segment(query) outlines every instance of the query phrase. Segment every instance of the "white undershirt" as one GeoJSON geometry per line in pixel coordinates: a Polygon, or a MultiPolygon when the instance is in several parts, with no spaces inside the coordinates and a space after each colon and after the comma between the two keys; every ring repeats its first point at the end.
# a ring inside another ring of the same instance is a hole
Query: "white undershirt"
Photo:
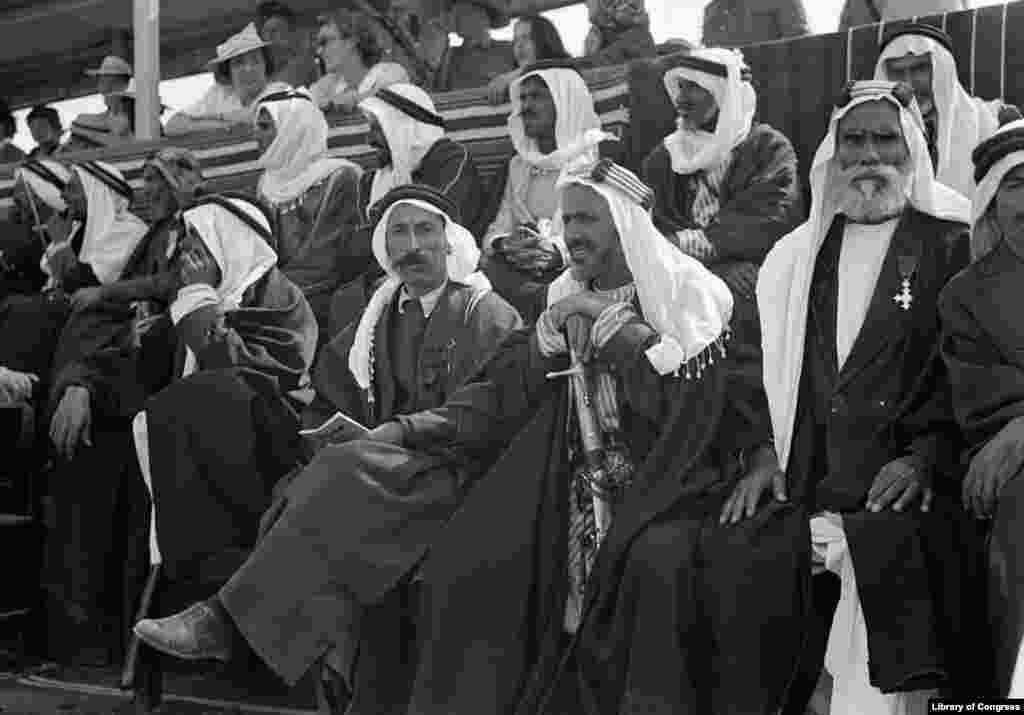
{"type": "Polygon", "coordinates": [[[841,370],[847,359],[864,322],[898,219],[894,219],[880,224],[859,224],[848,222],[845,226],[841,248],[838,275],[836,342],[838,366],[841,370]]]}

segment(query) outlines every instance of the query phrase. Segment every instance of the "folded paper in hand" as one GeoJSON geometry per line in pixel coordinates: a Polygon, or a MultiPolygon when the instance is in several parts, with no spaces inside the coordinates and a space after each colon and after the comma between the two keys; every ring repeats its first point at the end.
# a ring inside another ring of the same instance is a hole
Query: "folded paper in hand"
{"type": "Polygon", "coordinates": [[[299,431],[300,436],[317,439],[341,442],[357,439],[364,437],[370,430],[357,421],[338,411],[330,418],[318,427],[299,431]]]}

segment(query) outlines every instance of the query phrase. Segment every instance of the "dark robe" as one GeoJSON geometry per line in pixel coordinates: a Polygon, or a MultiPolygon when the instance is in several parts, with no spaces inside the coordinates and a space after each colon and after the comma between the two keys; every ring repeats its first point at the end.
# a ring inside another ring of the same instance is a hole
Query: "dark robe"
{"type": "Polygon", "coordinates": [[[353,165],[340,168],[311,188],[287,211],[278,208],[275,214],[275,232],[280,270],[302,291],[313,310],[324,341],[330,338],[330,303],[335,290],[365,271],[367,258],[364,246],[359,245],[360,209],[360,169],[353,165]]]}
{"type": "MultiPolygon", "coordinates": [[[[376,679],[381,671],[401,687],[401,676],[386,669],[401,666],[401,652],[387,651],[392,643],[401,651],[400,634],[378,636],[379,628],[387,629],[399,619],[390,595],[419,561],[458,504],[464,482],[475,469],[469,460],[452,461],[447,451],[415,450],[374,442],[359,441],[326,446],[288,486],[267,521],[269,528],[246,563],[220,592],[221,600],[254,650],[285,680],[294,684],[332,644],[350,656],[356,645],[350,638],[370,641],[369,645],[360,644],[354,695],[368,704],[366,712],[384,713],[383,703],[395,694],[376,679]]],[[[418,356],[414,380],[420,387],[411,404],[424,407],[439,405],[467,380],[521,322],[514,310],[493,292],[482,294],[467,285],[450,282],[429,318],[418,356]]],[[[391,343],[393,322],[397,314],[394,306],[385,312],[375,331],[375,383],[373,407],[351,377],[347,360],[356,326],[343,331],[326,349],[315,373],[324,415],[337,409],[370,426],[393,418],[397,392],[391,343]]]]}
{"type": "Polygon", "coordinates": [[[45,247],[44,243],[38,234],[32,230],[31,224],[17,221],[0,221],[0,300],[11,294],[32,294],[40,291],[46,281],[46,276],[40,268],[40,263],[45,247]]]}
{"type": "MultiPolygon", "coordinates": [[[[130,538],[144,537],[148,517],[132,532],[123,524],[115,524],[112,512],[120,494],[137,492],[141,485],[130,420],[142,409],[146,409],[160,543],[168,574],[172,580],[201,565],[203,558],[231,548],[245,535],[249,547],[254,540],[260,514],[268,505],[272,480],[250,466],[248,471],[239,465],[239,454],[265,456],[275,446],[252,436],[276,431],[263,428],[262,417],[272,426],[288,420],[289,406],[284,394],[299,387],[312,359],[316,333],[314,317],[300,291],[274,268],[244,296],[241,308],[223,315],[220,332],[209,330],[218,320],[216,307],[199,308],[174,326],[165,315],[142,338],[140,347],[120,346],[94,352],[64,366],[51,392],[54,406],[66,388],[75,384],[89,390],[94,447],[81,446],[72,461],[60,461],[50,485],[57,518],[49,537],[45,586],[65,610],[82,609],[93,617],[112,607],[103,602],[103,581],[110,576],[105,555],[130,538]],[[178,382],[187,344],[195,351],[199,373],[178,382]],[[266,483],[262,497],[255,484],[266,483]]],[[[299,423],[292,407],[289,426],[292,436],[299,423]]],[[[241,559],[221,570],[220,577],[241,559]]]]}
{"type": "MultiPolygon", "coordinates": [[[[1024,335],[1016,308],[1024,277],[1024,263],[1009,246],[1001,242],[994,250],[956,276],[941,294],[939,306],[943,324],[942,355],[952,383],[954,409],[972,456],[1011,421],[1024,415],[1024,335]]],[[[1002,696],[1008,692],[1019,646],[1024,636],[1024,554],[1021,550],[1018,517],[1024,507],[1024,482],[1019,475],[1010,480],[999,495],[988,544],[988,604],[990,648],[994,649],[995,692],[1002,696]]]]}
{"type": "Polygon", "coordinates": [[[792,496],[808,505],[809,511],[841,512],[867,628],[870,683],[885,693],[932,688],[971,693],[971,668],[984,659],[984,650],[969,642],[976,633],[977,553],[973,531],[959,504],[958,430],[953,415],[948,377],[939,354],[938,294],[945,284],[968,260],[967,227],[907,209],[894,231],[862,328],[842,369],[837,369],[836,336],[837,272],[844,220],[837,217],[817,260],[809,303],[803,367],[787,478],[792,496]],[[880,470],[893,459],[916,454],[934,475],[935,498],[930,512],[921,512],[917,505],[902,511],[866,512],[867,493],[880,470]],[[893,299],[901,290],[901,263],[913,265],[911,308],[905,310],[893,299]]]}
{"type": "MultiPolygon", "coordinates": [[[[61,382],[63,371],[78,361],[101,350],[128,346],[135,338],[132,332],[132,322],[136,314],[130,304],[117,301],[105,300],[83,311],[72,312],[61,329],[53,357],[52,370],[55,382],[61,382]]],[[[173,297],[163,287],[171,267],[168,252],[172,242],[176,242],[183,230],[179,218],[171,216],[154,223],[136,247],[121,274],[121,280],[148,279],[152,281],[151,299],[147,303],[147,312],[154,315],[163,312],[173,297]]]]}
{"type": "MultiPolygon", "coordinates": [[[[459,209],[462,223],[479,241],[487,227],[486,206],[486,192],[473,155],[466,146],[443,136],[427,152],[411,176],[413,183],[431,186],[447,196],[459,209]]],[[[376,171],[364,173],[362,180],[362,196],[364,215],[369,206],[370,190],[376,171]]]]}
{"type": "MultiPolygon", "coordinates": [[[[733,150],[732,159],[719,188],[719,213],[704,230],[707,238],[718,254],[706,262],[709,268],[728,284],[736,300],[734,319],[757,324],[755,287],[759,267],[775,242],[794,229],[803,218],[803,211],[796,154],[791,143],[783,134],[766,124],[755,124],[745,139],[733,150]]],[[[676,231],[697,228],[691,212],[697,189],[696,179],[702,172],[684,176],[673,171],[669,153],[662,142],[649,154],[642,165],[642,176],[655,192],[653,216],[656,227],[672,240],[676,231]]]]}
{"type": "MultiPolygon", "coordinates": [[[[0,321],[5,335],[9,337],[0,348],[0,365],[37,374],[45,385],[49,385],[55,357],[61,343],[71,344],[61,337],[72,312],[70,298],[79,288],[99,286],[99,282],[89,264],[77,262],[61,276],[60,288],[42,293],[9,295],[0,305],[0,321]]],[[[85,231],[83,223],[71,240],[70,249],[76,256],[81,249],[85,231]]],[[[98,343],[90,343],[89,348],[104,347],[110,335],[104,330],[98,343]]]]}
{"type": "Polygon", "coordinates": [[[801,557],[810,547],[804,537],[805,511],[776,502],[737,526],[719,526],[719,512],[739,473],[737,454],[768,439],[764,397],[757,380],[760,371],[719,355],[699,379],[656,375],[643,352],[658,336],[639,318],[618,331],[598,356],[617,370],[624,439],[637,466],[636,482],[621,501],[588,581],[583,622],[574,638],[562,633],[567,591],[569,470],[567,437],[576,429],[564,382],[547,380],[546,373],[568,367],[566,357],[542,358],[532,332],[520,332],[474,381],[438,410],[402,418],[414,446],[451,442],[464,451],[503,452],[499,461],[479,480],[432,550],[422,569],[426,596],[419,671],[408,712],[416,715],[490,713],[776,713],[796,666],[803,621],[801,557]]]}

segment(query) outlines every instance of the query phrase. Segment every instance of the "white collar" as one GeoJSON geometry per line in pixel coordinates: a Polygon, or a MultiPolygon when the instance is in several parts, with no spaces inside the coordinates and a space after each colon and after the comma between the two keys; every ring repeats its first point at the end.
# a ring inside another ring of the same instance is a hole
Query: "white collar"
{"type": "MultiPolygon", "coordinates": [[[[425,317],[429,318],[440,299],[442,294],[448,283],[447,278],[439,287],[423,295],[418,298],[420,303],[425,317]]],[[[403,284],[398,301],[398,310],[400,314],[404,313],[405,306],[409,301],[418,300],[408,292],[407,287],[403,284]]]]}

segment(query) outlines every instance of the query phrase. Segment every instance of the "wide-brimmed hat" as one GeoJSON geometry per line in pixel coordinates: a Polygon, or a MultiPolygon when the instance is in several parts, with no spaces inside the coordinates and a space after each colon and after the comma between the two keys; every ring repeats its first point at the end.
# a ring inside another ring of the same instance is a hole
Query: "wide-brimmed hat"
{"type": "Polygon", "coordinates": [[[216,57],[208,62],[208,66],[215,66],[226,62],[241,55],[270,46],[270,43],[264,41],[260,36],[254,23],[249,23],[243,30],[232,36],[225,42],[217,46],[216,57]]]}
{"type": "Polygon", "coordinates": [[[86,74],[90,76],[123,76],[132,77],[133,73],[132,66],[122,58],[112,55],[105,57],[98,68],[86,70],[86,74]]]}

